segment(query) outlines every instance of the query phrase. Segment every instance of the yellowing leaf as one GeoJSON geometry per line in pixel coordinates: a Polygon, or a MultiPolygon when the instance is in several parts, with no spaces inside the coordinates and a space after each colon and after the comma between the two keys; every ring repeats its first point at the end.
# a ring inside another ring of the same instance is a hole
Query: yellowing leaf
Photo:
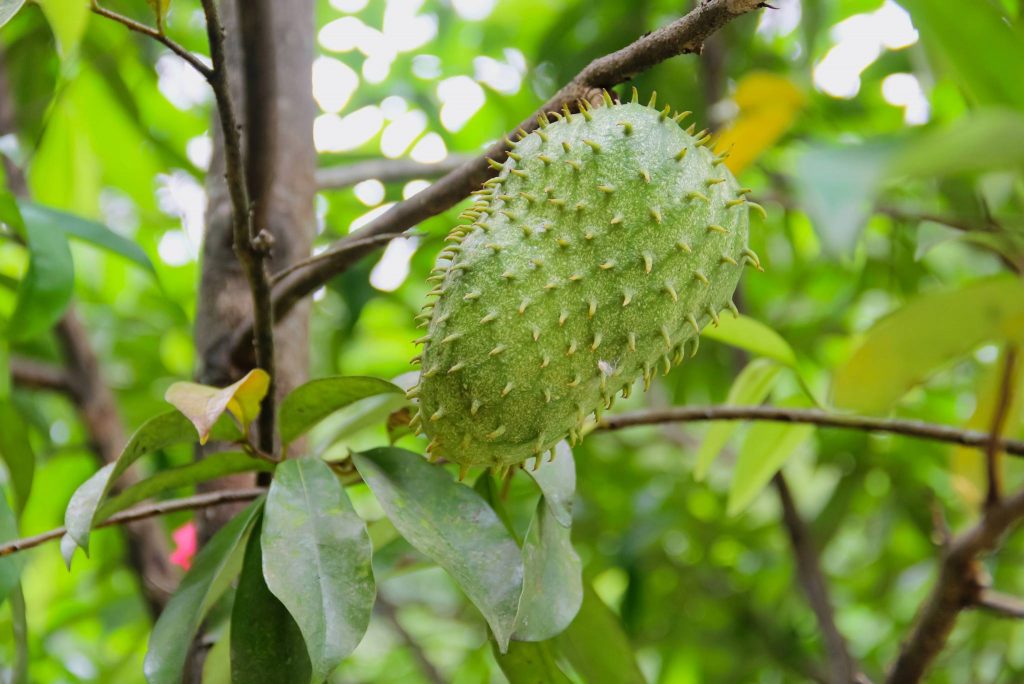
{"type": "Polygon", "coordinates": [[[837,407],[863,412],[883,412],[904,394],[944,364],[966,354],[983,342],[997,340],[1020,340],[1024,335],[1024,282],[1012,276],[1000,276],[977,281],[957,290],[926,294],[908,303],[876,324],[866,335],[863,342],[846,363],[836,371],[833,387],[834,401],[837,407]]]}
{"type": "Polygon", "coordinates": [[[240,423],[244,432],[259,414],[261,402],[268,390],[270,379],[266,372],[261,369],[254,369],[239,381],[225,388],[218,388],[190,382],[175,382],[166,392],[165,399],[185,415],[196,428],[201,444],[206,444],[214,425],[225,411],[230,412],[240,423]]]}
{"type": "Polygon", "coordinates": [[[789,79],[773,73],[756,71],[748,74],[738,84],[733,100],[740,110],[734,121],[721,133],[715,150],[720,153],[729,151],[730,155],[724,164],[734,173],[738,173],[750,165],[786,133],[795,121],[806,100],[803,92],[789,79]]]}

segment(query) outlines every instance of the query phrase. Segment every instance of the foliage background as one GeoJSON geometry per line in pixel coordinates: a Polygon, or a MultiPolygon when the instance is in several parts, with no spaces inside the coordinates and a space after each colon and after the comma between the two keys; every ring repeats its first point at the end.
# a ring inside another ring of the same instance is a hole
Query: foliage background
{"type": "MultiPolygon", "coordinates": [[[[1005,73],[1021,73],[1020,50],[1001,51],[999,42],[966,46],[944,39],[957,27],[947,15],[875,0],[778,0],[779,9],[733,23],[711,42],[703,59],[678,57],[637,78],[636,85],[717,126],[733,125],[739,147],[764,151],[740,176],[768,209],[768,220],[755,222],[752,239],[766,273],[747,272],[742,291],[742,310],[776,329],[797,352],[800,373],[821,398],[869,325],[916,295],[952,287],[1006,268],[998,256],[916,217],[929,212],[983,225],[989,218],[1020,236],[1021,140],[974,118],[986,106],[1019,118],[1024,96],[1003,86],[1005,73]],[[936,171],[894,184],[883,174],[886,157],[928,131],[958,124],[988,146],[935,153],[922,163],[936,171]]],[[[161,47],[94,16],[60,29],[60,50],[42,7],[31,5],[0,31],[19,134],[2,138],[1,151],[26,166],[33,200],[101,221],[141,245],[157,268],[155,277],[123,259],[74,243],[75,296],[127,424],[134,426],[164,408],[164,390],[193,372],[192,325],[211,101],[203,85],[161,47]]],[[[823,653],[817,626],[795,583],[793,563],[775,496],[766,490],[739,516],[725,513],[730,477],[742,439],[734,439],[702,483],[691,476],[704,427],[668,427],[590,436],[575,452],[579,478],[573,537],[593,588],[618,616],[648,680],[676,684],[703,681],[803,681],[817,668],[823,653]]],[[[382,156],[436,159],[441,152],[474,154],[511,127],[594,57],[612,51],[689,9],[680,1],[464,0],[335,0],[318,4],[321,59],[313,89],[325,111],[315,129],[323,167],[382,156]],[[423,131],[402,148],[400,137],[423,122],[423,131]],[[460,112],[472,114],[461,128],[452,124],[460,112]]],[[[907,439],[826,430],[814,432],[788,459],[786,473],[822,554],[841,628],[868,672],[881,672],[894,655],[935,575],[932,507],[942,507],[954,527],[974,518],[978,500],[979,454],[907,439]]],[[[91,557],[65,570],[55,544],[32,551],[23,575],[29,614],[32,682],[138,682],[150,623],[117,530],[96,532],[91,557]]],[[[398,241],[316,293],[313,322],[313,377],[334,373],[394,377],[407,372],[425,278],[455,211],[423,223],[417,242],[398,241]]],[[[377,611],[366,639],[333,680],[387,682],[430,681],[423,658],[448,682],[501,681],[481,620],[439,568],[418,569],[414,558],[410,569],[395,570],[379,589],[391,610],[377,611]]],[[[58,526],[70,494],[96,467],[73,407],[59,395],[14,391],[15,420],[27,425],[38,466],[21,533],[25,536],[58,526]]],[[[1024,642],[1015,623],[972,611],[963,616],[933,680],[1012,682],[1024,678],[1024,642]]],[[[961,426],[991,403],[1000,348],[987,344],[944,368],[901,400],[897,414],[961,426]]],[[[721,403],[744,360],[731,348],[707,340],[700,354],[627,406],[721,403]]],[[[415,190],[417,182],[322,192],[317,199],[321,245],[358,227],[360,217],[415,190]]],[[[312,444],[330,454],[378,445],[388,439],[383,428],[350,427],[342,417],[319,429],[312,444]]],[[[167,26],[177,40],[200,54],[206,49],[201,12],[191,0],[174,0],[167,26]]],[[[9,316],[27,259],[23,248],[0,238],[0,313],[9,316]]],[[[989,567],[1002,591],[1024,593],[1021,541],[1010,542],[989,567]]],[[[965,12],[985,12],[1020,30],[1020,3],[984,0],[965,12]]],[[[11,345],[17,354],[58,361],[54,340],[41,336],[11,345]]],[[[150,468],[189,461],[188,448],[161,452],[150,468]]],[[[383,515],[358,486],[350,492],[364,517],[383,515]]],[[[773,390],[778,402],[801,394],[792,373],[773,390]]],[[[144,2],[118,0],[110,8],[148,19],[144,2]]],[[[921,339],[910,330],[901,352],[912,358],[921,339]]],[[[958,336],[957,320],[939,324],[939,335],[958,336]]],[[[14,657],[6,638],[0,642],[0,664],[14,657]]],[[[11,629],[7,606],[0,610],[0,635],[11,629]]],[[[181,513],[164,521],[169,531],[189,519],[181,513]]],[[[526,487],[516,484],[510,501],[526,501],[526,487]]],[[[1019,414],[1006,431],[1022,437],[1019,414]]],[[[861,383],[886,383],[867,373],[861,383]]]]}

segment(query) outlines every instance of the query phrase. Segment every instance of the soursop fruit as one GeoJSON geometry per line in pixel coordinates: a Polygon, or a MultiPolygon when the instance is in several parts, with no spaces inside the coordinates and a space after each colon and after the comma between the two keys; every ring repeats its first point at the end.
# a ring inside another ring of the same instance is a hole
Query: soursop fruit
{"type": "Polygon", "coordinates": [[[564,438],[576,439],[586,418],[612,406],[616,392],[626,396],[640,377],[647,389],[653,377],[697,350],[700,329],[734,307],[731,298],[745,265],[761,266],[747,243],[749,201],[722,160],[707,145],[710,135],[679,126],[685,115],[637,103],[635,93],[632,103],[615,103],[605,93],[605,107],[581,106],[580,112],[539,118],[540,128],[516,141],[504,164],[492,163],[501,172],[478,192],[477,202],[462,217],[471,222],[452,231],[431,278],[435,286],[421,316],[428,332],[422,337],[421,378],[409,395],[418,398],[419,410],[411,425],[431,437],[429,452],[464,466],[483,465],[501,471],[542,455],[564,438]]]}

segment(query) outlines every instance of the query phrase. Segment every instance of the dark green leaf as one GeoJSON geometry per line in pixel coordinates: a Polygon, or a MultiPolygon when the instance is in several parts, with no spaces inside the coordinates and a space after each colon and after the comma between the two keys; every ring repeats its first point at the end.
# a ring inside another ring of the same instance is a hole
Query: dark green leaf
{"type": "Polygon", "coordinates": [[[585,583],[583,593],[583,601],[578,614],[568,629],[554,641],[585,682],[614,682],[618,684],[645,684],[645,680],[635,659],[631,645],[616,616],[602,601],[590,586],[585,583]]]}
{"type": "MultiPolygon", "coordinates": [[[[19,554],[12,554],[5,556],[0,556],[0,605],[18,586],[21,569],[23,563],[22,558],[19,554]]],[[[11,541],[18,538],[18,526],[14,512],[10,507],[2,490],[0,490],[0,544],[11,541]]]]}
{"type": "Polygon", "coordinates": [[[130,260],[147,270],[155,274],[155,268],[143,250],[134,242],[114,232],[102,224],[65,212],[38,204],[25,202],[20,204],[20,211],[26,224],[38,230],[46,230],[62,232],[69,236],[77,238],[130,260]]]}
{"type": "Polygon", "coordinates": [[[445,469],[427,463],[420,455],[397,448],[381,448],[353,456],[355,465],[395,526],[410,544],[445,568],[482,613],[489,624],[501,649],[506,649],[513,630],[524,571],[519,547],[497,515],[475,491],[454,481],[445,469]]]}
{"type": "Polygon", "coordinates": [[[35,457],[28,438],[27,424],[13,403],[8,401],[0,401],[0,455],[6,466],[15,496],[15,506],[18,511],[23,510],[31,492],[35,468],[35,457]]]}
{"type": "Polygon", "coordinates": [[[218,531],[198,552],[191,567],[159,617],[152,630],[144,663],[144,673],[149,684],[180,684],[192,640],[206,613],[231,582],[241,567],[243,545],[263,504],[260,497],[218,531]]]}
{"type": "Polygon", "coordinates": [[[554,649],[552,642],[516,642],[511,643],[506,654],[502,655],[495,645],[494,656],[499,666],[511,684],[567,684],[571,681],[557,665],[554,649]]]}
{"type": "Polygon", "coordinates": [[[264,575],[267,587],[291,613],[304,637],[315,681],[322,681],[358,646],[367,628],[375,597],[375,585],[371,567],[372,548],[365,524],[354,511],[338,479],[323,461],[310,458],[288,459],[278,467],[268,495],[262,538],[264,575]]]}
{"type": "Polygon", "coordinates": [[[274,471],[274,464],[241,452],[219,452],[207,456],[197,461],[181,466],[160,471],[117,494],[102,505],[94,517],[97,524],[110,516],[135,504],[167,490],[191,485],[235,473],[255,471],[270,472],[274,471]]]}
{"type": "Polygon", "coordinates": [[[0,401],[5,401],[10,397],[11,384],[9,346],[7,339],[0,339],[0,401]]]}
{"type": "Polygon", "coordinates": [[[538,469],[531,467],[524,469],[536,482],[541,490],[546,504],[551,508],[551,512],[562,526],[569,527],[572,523],[572,507],[576,484],[575,464],[572,451],[565,441],[558,443],[555,448],[555,457],[553,461],[544,461],[538,469]]]}
{"type": "Polygon", "coordinates": [[[582,600],[582,579],[580,559],[571,543],[571,528],[562,524],[543,497],[538,504],[525,539],[522,550],[525,571],[514,636],[518,640],[534,642],[552,638],[565,630],[579,611],[582,600]]]}
{"type": "Polygon", "coordinates": [[[314,380],[296,388],[282,401],[279,413],[278,422],[282,442],[287,445],[309,430],[330,414],[359,400],[373,396],[391,393],[402,393],[402,389],[387,381],[373,377],[343,376],[336,376],[314,380]]]}
{"type": "Polygon", "coordinates": [[[263,557],[261,545],[261,521],[257,520],[248,542],[233,605],[230,630],[231,680],[233,684],[262,684],[266,682],[285,684],[310,684],[312,673],[305,643],[297,624],[282,603],[267,588],[263,573],[263,557]]]}
{"type": "Polygon", "coordinates": [[[49,330],[62,316],[71,298],[74,281],[73,263],[66,235],[61,231],[49,227],[25,223],[27,245],[29,252],[29,265],[19,288],[17,302],[8,325],[9,334],[12,340],[26,340],[49,330]]]}

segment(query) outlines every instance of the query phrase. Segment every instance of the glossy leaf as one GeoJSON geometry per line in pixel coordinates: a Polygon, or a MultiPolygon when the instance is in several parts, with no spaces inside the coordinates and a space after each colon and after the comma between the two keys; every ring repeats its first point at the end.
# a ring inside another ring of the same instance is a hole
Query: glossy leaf
{"type": "Polygon", "coordinates": [[[191,421],[199,435],[199,444],[205,444],[209,438],[214,426],[226,411],[238,420],[244,433],[259,413],[260,403],[268,391],[270,379],[266,372],[258,368],[252,370],[239,380],[228,387],[218,388],[191,382],[177,382],[170,386],[165,394],[165,400],[177,408],[191,421]]]}
{"type": "Polygon", "coordinates": [[[507,653],[503,654],[494,646],[494,657],[510,684],[567,684],[571,681],[559,667],[556,660],[555,649],[552,642],[515,642],[510,643],[507,653]]]}
{"type": "Polygon", "coordinates": [[[618,684],[647,684],[645,679],[636,661],[632,646],[617,617],[604,603],[592,588],[584,583],[583,601],[579,612],[568,629],[555,640],[560,650],[585,682],[614,682],[618,684]]]}
{"type": "Polygon", "coordinates": [[[114,514],[144,500],[166,491],[195,484],[231,474],[254,471],[265,472],[273,472],[274,464],[241,452],[218,452],[188,464],[159,471],[153,475],[125,489],[105,502],[95,515],[95,522],[99,523],[114,514]]]}
{"type": "Polygon", "coordinates": [[[26,224],[33,226],[38,230],[46,230],[60,232],[84,241],[130,260],[148,271],[155,273],[153,265],[142,249],[133,241],[121,236],[102,224],[65,212],[42,205],[27,202],[20,205],[21,214],[26,224]]]}
{"type": "Polygon", "coordinates": [[[485,617],[501,649],[506,649],[513,630],[524,573],[520,549],[498,516],[475,491],[454,481],[445,469],[427,463],[420,455],[397,448],[381,448],[353,456],[354,464],[395,526],[411,545],[446,569],[485,617]]]}
{"type": "Polygon", "coordinates": [[[6,24],[20,9],[24,5],[24,0],[0,0],[0,27],[6,24]]]}
{"type": "Polygon", "coordinates": [[[193,638],[208,610],[230,584],[241,568],[244,544],[255,520],[263,505],[263,498],[255,501],[225,525],[201,548],[179,586],[165,607],[152,630],[144,663],[144,672],[148,684],[180,684],[193,638]]]}
{"type": "Polygon", "coordinates": [[[537,483],[551,512],[562,526],[569,527],[572,523],[572,507],[576,486],[576,476],[574,459],[571,449],[567,443],[563,441],[555,446],[555,459],[551,461],[543,460],[539,469],[534,469],[532,465],[524,469],[537,483]]]}
{"type": "Polygon", "coordinates": [[[571,528],[562,524],[542,496],[537,506],[522,548],[524,571],[523,589],[516,618],[514,638],[523,641],[542,641],[558,635],[566,629],[578,613],[582,600],[582,571],[580,559],[571,543],[571,528]]]}
{"type": "Polygon", "coordinates": [[[1021,340],[1024,336],[1024,283],[1012,276],[1000,276],[973,282],[959,289],[928,293],[914,299],[881,320],[870,329],[849,360],[836,371],[833,386],[834,402],[839,407],[861,412],[881,412],[887,410],[907,392],[945,364],[968,353],[983,342],[998,340],[1021,340]]]}
{"type": "Polygon", "coordinates": [[[248,541],[233,604],[230,631],[230,660],[231,680],[232,684],[262,684],[267,681],[283,684],[310,684],[312,673],[305,643],[298,626],[285,607],[266,586],[263,571],[263,556],[261,542],[261,521],[257,521],[248,541]]]}
{"type": "Polygon", "coordinates": [[[13,340],[27,340],[49,330],[61,317],[70,301],[73,289],[74,272],[71,254],[67,239],[63,232],[35,224],[25,223],[27,245],[29,252],[29,265],[19,287],[17,302],[8,324],[9,337],[13,340]]]}
{"type": "Polygon", "coordinates": [[[786,461],[792,456],[814,435],[815,429],[814,425],[801,425],[759,422],[751,426],[739,451],[728,498],[727,510],[729,515],[735,515],[745,509],[769,482],[786,461]]]}
{"type": "Polygon", "coordinates": [[[15,497],[15,509],[22,511],[30,495],[34,478],[35,464],[35,457],[29,441],[26,422],[12,402],[0,400],[0,457],[4,462],[8,472],[15,497]]]}
{"type": "Polygon", "coordinates": [[[371,377],[347,376],[335,376],[310,381],[296,388],[282,401],[278,418],[278,423],[283,444],[289,444],[332,413],[362,399],[383,394],[402,394],[402,389],[387,381],[371,377]]]}
{"type": "Polygon", "coordinates": [[[337,477],[323,461],[309,458],[288,459],[278,467],[268,495],[261,541],[263,550],[263,571],[267,587],[278,598],[295,620],[304,638],[315,681],[322,681],[359,645],[368,625],[376,592],[371,566],[372,548],[365,524],[355,512],[337,477]]]}
{"type": "Polygon", "coordinates": [[[702,336],[745,350],[754,355],[772,359],[786,366],[795,367],[797,362],[795,353],[791,347],[780,335],[767,325],[745,315],[735,317],[723,315],[718,326],[711,325],[702,330],[702,336]]]}

